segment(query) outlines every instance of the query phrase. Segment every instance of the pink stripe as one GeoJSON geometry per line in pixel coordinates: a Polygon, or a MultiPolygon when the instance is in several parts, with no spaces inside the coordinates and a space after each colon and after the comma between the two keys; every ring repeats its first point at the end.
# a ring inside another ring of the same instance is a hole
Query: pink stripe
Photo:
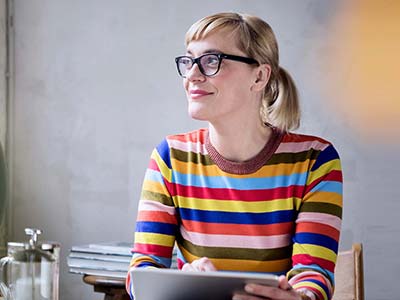
{"type": "Polygon", "coordinates": [[[254,236],[232,235],[206,234],[191,232],[186,231],[182,226],[180,232],[182,233],[183,238],[198,246],[219,247],[247,248],[260,249],[270,249],[288,246],[290,243],[290,235],[286,234],[285,235],[263,236],[254,236]]]}
{"type": "Polygon", "coordinates": [[[289,280],[289,284],[293,285],[292,286],[299,282],[306,280],[307,280],[308,277],[316,277],[314,276],[322,277],[324,280],[324,284],[326,284],[330,292],[332,292],[333,288],[330,282],[330,280],[321,273],[314,271],[304,271],[294,276],[289,280]]]}
{"type": "Polygon", "coordinates": [[[296,152],[300,152],[308,150],[311,148],[318,150],[324,150],[327,146],[328,148],[329,144],[320,142],[315,140],[316,141],[312,141],[300,142],[299,143],[293,142],[281,143],[276,151],[276,153],[283,153],[288,152],[292,153],[296,152]]]}
{"type": "Polygon", "coordinates": [[[299,214],[296,223],[305,222],[311,222],[324,224],[332,227],[340,231],[341,227],[342,220],[338,217],[333,215],[322,213],[304,212],[299,214]]]}
{"type": "Polygon", "coordinates": [[[171,148],[172,148],[186,152],[190,152],[199,153],[205,155],[207,154],[207,151],[204,144],[198,143],[188,142],[184,142],[177,140],[168,140],[168,142],[171,148]]]}
{"type": "Polygon", "coordinates": [[[138,211],[153,211],[166,212],[172,215],[175,215],[175,208],[163,204],[155,201],[145,200],[140,200],[139,205],[138,211]]]}

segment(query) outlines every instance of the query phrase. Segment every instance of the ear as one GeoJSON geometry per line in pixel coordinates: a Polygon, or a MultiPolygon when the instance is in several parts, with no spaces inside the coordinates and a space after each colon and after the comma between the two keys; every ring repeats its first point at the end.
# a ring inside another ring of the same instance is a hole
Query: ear
{"type": "Polygon", "coordinates": [[[256,75],[255,80],[251,88],[252,91],[261,91],[264,89],[268,82],[270,78],[271,72],[271,68],[269,64],[263,64],[259,66],[258,66],[256,70],[256,75]]]}

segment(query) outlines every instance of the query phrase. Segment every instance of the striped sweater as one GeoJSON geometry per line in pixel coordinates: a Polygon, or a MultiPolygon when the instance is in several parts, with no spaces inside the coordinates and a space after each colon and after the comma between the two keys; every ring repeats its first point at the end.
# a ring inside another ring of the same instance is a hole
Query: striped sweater
{"type": "MultiPolygon", "coordinates": [[[[281,132],[273,127],[273,135],[262,151],[253,159],[241,163],[229,161],[223,158],[210,143],[207,128],[184,134],[168,136],[152,153],[150,163],[146,172],[139,204],[131,268],[150,267],[169,268],[171,263],[171,255],[174,245],[178,247],[177,262],[180,269],[184,263],[203,257],[209,257],[218,270],[261,272],[287,275],[295,289],[306,289],[313,292],[317,299],[328,299],[332,297],[334,282],[334,270],[338,248],[342,211],[342,174],[338,154],[330,143],[318,137],[281,132]]],[[[127,290],[131,294],[131,279],[127,276],[127,290]]]]}

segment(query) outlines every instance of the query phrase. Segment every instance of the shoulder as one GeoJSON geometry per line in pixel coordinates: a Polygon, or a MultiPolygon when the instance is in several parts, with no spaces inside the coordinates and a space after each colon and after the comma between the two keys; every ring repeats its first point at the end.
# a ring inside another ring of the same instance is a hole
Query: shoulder
{"type": "Polygon", "coordinates": [[[189,132],[171,135],[166,136],[165,141],[169,143],[167,144],[172,144],[177,142],[184,143],[199,143],[204,144],[206,139],[208,135],[208,129],[204,128],[199,129],[195,130],[189,132]]]}
{"type": "Polygon", "coordinates": [[[203,128],[185,133],[175,134],[171,135],[167,135],[158,145],[156,149],[162,158],[166,158],[170,156],[171,151],[175,150],[187,152],[192,151],[196,149],[202,148],[205,144],[206,139],[208,135],[208,129],[203,128]]]}
{"type": "Polygon", "coordinates": [[[328,162],[332,162],[336,164],[340,161],[340,157],[338,152],[335,148],[331,142],[323,138],[311,135],[293,133],[285,133],[279,146],[276,153],[285,154],[289,153],[301,157],[310,159],[315,162],[313,168],[316,168],[328,162]]]}
{"type": "Polygon", "coordinates": [[[288,132],[284,134],[279,147],[278,150],[284,150],[296,152],[313,150],[316,151],[323,151],[329,148],[335,149],[334,148],[333,144],[329,141],[323,138],[317,136],[295,133],[288,132]]]}

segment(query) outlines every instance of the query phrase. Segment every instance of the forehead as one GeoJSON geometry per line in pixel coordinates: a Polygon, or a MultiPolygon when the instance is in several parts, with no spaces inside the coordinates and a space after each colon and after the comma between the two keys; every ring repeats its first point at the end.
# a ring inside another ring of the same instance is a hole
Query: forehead
{"type": "Polygon", "coordinates": [[[243,54],[237,47],[236,35],[232,32],[228,32],[220,30],[219,31],[213,32],[200,39],[190,41],[187,45],[186,52],[195,56],[210,52],[220,52],[232,54],[243,54]]]}

